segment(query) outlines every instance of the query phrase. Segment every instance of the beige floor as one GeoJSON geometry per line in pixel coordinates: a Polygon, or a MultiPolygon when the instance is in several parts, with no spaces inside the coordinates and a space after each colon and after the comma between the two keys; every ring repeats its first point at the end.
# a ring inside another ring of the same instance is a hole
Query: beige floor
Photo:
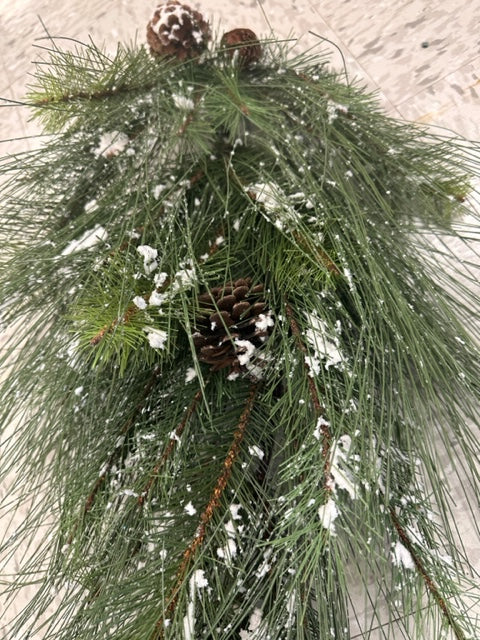
{"type": "MultiPolygon", "coordinates": [[[[306,47],[317,42],[319,37],[328,38],[343,51],[350,75],[360,77],[371,90],[377,90],[381,101],[390,113],[406,118],[449,128],[469,138],[480,140],[480,2],[475,0],[342,0],[206,0],[195,3],[218,24],[220,20],[225,28],[248,26],[261,34],[268,34],[269,25],[282,37],[293,35],[300,37],[300,47],[306,47]],[[309,29],[320,37],[309,35],[309,29]]],[[[70,0],[64,3],[53,0],[0,0],[0,57],[2,68],[0,75],[0,96],[21,99],[32,68],[31,62],[38,54],[33,45],[41,45],[46,28],[51,35],[61,35],[85,40],[90,33],[95,40],[113,48],[117,40],[130,41],[136,37],[143,42],[145,24],[155,4],[145,0],[70,0]]],[[[32,132],[30,127],[25,125],[26,113],[20,108],[2,112],[0,120],[0,139],[32,132]]],[[[336,49],[325,41],[326,48],[332,50],[332,64],[339,67],[342,61],[336,49]]]]}
{"type": "MultiPolygon", "coordinates": [[[[343,52],[349,75],[358,77],[371,89],[377,91],[383,106],[390,114],[452,130],[471,139],[480,140],[480,2],[476,0],[295,0],[205,0],[201,3],[191,2],[223,29],[248,25],[260,35],[268,35],[270,26],[280,37],[299,36],[299,47],[306,48],[325,38],[325,49],[331,50],[333,67],[341,68],[342,58],[333,43],[343,52]]],[[[114,50],[117,40],[143,42],[145,25],[156,3],[143,0],[0,0],[0,96],[13,100],[21,100],[32,69],[31,61],[40,55],[32,46],[44,44],[45,32],[85,40],[90,33],[95,40],[114,50]]],[[[0,156],[30,142],[12,140],[36,132],[23,106],[0,110],[0,139],[9,140],[0,144],[0,156]]],[[[462,529],[463,543],[480,571],[480,544],[470,524],[463,518],[461,503],[456,512],[462,529]]],[[[379,630],[368,637],[372,640],[383,636],[379,630]]]]}

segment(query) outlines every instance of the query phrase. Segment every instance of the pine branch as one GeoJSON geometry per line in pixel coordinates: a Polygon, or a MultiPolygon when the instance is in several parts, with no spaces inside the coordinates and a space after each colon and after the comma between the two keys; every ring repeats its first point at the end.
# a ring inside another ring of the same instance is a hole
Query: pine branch
{"type": "MultiPolygon", "coordinates": [[[[98,346],[107,336],[112,334],[117,327],[128,325],[137,315],[140,309],[137,305],[131,303],[120,317],[116,318],[109,323],[105,325],[90,339],[89,344],[94,347],[98,346]]],[[[214,239],[209,246],[206,256],[198,259],[198,265],[201,265],[215,254],[219,249],[219,245],[214,239]]],[[[168,290],[172,283],[171,278],[167,277],[160,287],[157,286],[154,291],[157,293],[162,293],[168,290]]],[[[113,256],[130,246],[130,242],[121,245],[115,252],[111,252],[110,255],[113,256]]],[[[153,291],[149,291],[141,296],[147,304],[153,291]]],[[[223,226],[219,227],[214,235],[216,237],[223,236],[224,231],[223,226]]]]}
{"type": "Polygon", "coordinates": [[[307,252],[317,259],[322,266],[330,273],[336,276],[341,275],[341,271],[329,255],[320,247],[316,246],[312,246],[310,242],[298,231],[294,231],[293,235],[297,241],[300,247],[304,248],[307,252]]]}
{"type": "MultiPolygon", "coordinates": [[[[304,234],[295,228],[292,233],[299,246],[315,259],[325,268],[327,272],[337,276],[341,274],[341,272],[333,259],[329,256],[325,250],[318,246],[313,244],[304,234]]],[[[258,202],[257,194],[248,188],[248,182],[240,177],[229,163],[228,168],[229,175],[240,188],[248,197],[253,204],[258,202]]],[[[261,203],[257,205],[263,207],[261,203]]]]}
{"type": "MultiPolygon", "coordinates": [[[[48,96],[32,101],[31,106],[36,107],[45,107],[48,105],[54,105],[66,103],[76,102],[80,100],[96,101],[100,101],[131,92],[133,89],[126,87],[121,87],[119,88],[107,88],[96,91],[80,91],[72,93],[67,93],[57,96],[48,96]]],[[[143,85],[141,89],[147,91],[152,89],[155,85],[153,82],[149,85],[143,85]]]]}
{"type": "Polygon", "coordinates": [[[120,318],[117,318],[110,323],[109,325],[105,325],[90,341],[90,346],[95,346],[99,344],[106,336],[114,332],[115,328],[119,326],[128,324],[133,317],[138,313],[139,309],[135,304],[131,304],[120,318]]]}
{"type": "MultiPolygon", "coordinates": [[[[325,418],[325,407],[322,405],[314,379],[309,369],[308,365],[304,360],[304,365],[307,371],[307,377],[310,394],[317,419],[324,418],[320,422],[320,429],[322,436],[322,457],[324,461],[324,486],[326,493],[326,502],[331,491],[331,486],[329,481],[332,438],[328,422],[325,418]]],[[[288,320],[298,348],[303,356],[309,355],[307,349],[302,339],[302,335],[293,311],[292,307],[287,301],[285,305],[285,309],[288,320]]]]}
{"type": "MultiPolygon", "coordinates": [[[[99,491],[104,484],[110,470],[118,454],[118,450],[115,448],[102,468],[101,474],[96,481],[84,503],[82,511],[82,518],[90,512],[94,505],[96,497],[99,491]]],[[[149,381],[145,387],[140,401],[135,408],[131,416],[124,424],[120,430],[119,437],[126,436],[135,424],[135,419],[145,406],[145,402],[152,392],[160,374],[160,369],[155,369],[149,381]]],[[[81,521],[79,517],[67,539],[67,545],[71,545],[73,541],[81,521]]]]}
{"type": "MultiPolygon", "coordinates": [[[[256,637],[312,639],[349,636],[349,576],[352,562],[383,584],[390,567],[384,544],[390,533],[405,547],[391,561],[406,606],[426,591],[437,624],[449,625],[457,640],[466,640],[468,624],[475,625],[466,600],[458,613],[448,598],[468,582],[458,569],[463,559],[450,518],[451,477],[440,477],[437,461],[443,446],[466,499],[478,492],[478,341],[474,336],[480,313],[476,279],[479,249],[465,261],[447,242],[475,243],[479,214],[455,228],[449,224],[464,197],[469,171],[478,176],[480,163],[469,145],[435,137],[381,115],[371,97],[326,70],[323,57],[302,55],[290,62],[278,43],[261,62],[239,68],[215,46],[199,59],[179,61],[121,49],[110,59],[88,45],[74,54],[53,50],[51,64],[37,67],[36,110],[55,134],[40,151],[0,163],[0,171],[14,175],[2,196],[2,230],[15,240],[0,259],[0,298],[5,319],[21,318],[0,362],[9,366],[0,401],[0,422],[7,429],[17,413],[15,438],[7,436],[7,471],[19,461],[18,489],[24,502],[30,489],[49,477],[53,491],[15,539],[5,541],[6,554],[20,548],[30,532],[58,518],[59,543],[53,549],[41,593],[13,628],[11,638],[34,632],[36,616],[48,611],[52,580],[68,588],[45,633],[54,640],[69,638],[159,640],[164,637],[256,637]],[[189,386],[200,366],[203,330],[216,356],[202,360],[212,366],[239,364],[235,372],[213,373],[189,386]],[[223,296],[221,287],[238,279],[261,283],[261,312],[241,293],[223,296]],[[455,560],[449,568],[442,564],[444,552],[455,560]],[[425,546],[410,531],[418,524],[425,546]],[[394,509],[384,505],[402,505],[402,523],[394,509]],[[79,537],[66,555],[59,550],[79,537]],[[143,245],[143,271],[136,250],[143,245]],[[19,355],[11,368],[8,351],[19,355]],[[246,381],[258,372],[261,384],[246,381]],[[438,524],[428,517],[438,511],[438,524]]],[[[28,581],[52,550],[50,541],[22,570],[17,584],[28,581]]],[[[419,617],[414,622],[417,636],[428,623],[419,617]]],[[[392,620],[398,604],[388,601],[392,620]]]]}
{"type": "Polygon", "coordinates": [[[407,532],[401,523],[393,507],[389,508],[390,517],[402,543],[409,552],[418,571],[428,590],[431,594],[439,607],[452,630],[455,636],[456,640],[466,640],[466,636],[458,624],[447,602],[441,594],[439,589],[425,567],[414,546],[407,532]]]}
{"type": "Polygon", "coordinates": [[[189,420],[193,415],[196,410],[199,403],[203,396],[204,388],[208,385],[210,378],[208,378],[205,382],[203,389],[201,387],[194,396],[190,404],[186,410],[183,418],[175,430],[175,435],[171,437],[159,460],[155,465],[150,474],[150,477],[143,490],[137,499],[139,506],[143,506],[148,499],[148,495],[153,484],[160,471],[173,452],[177,442],[178,442],[189,420]]]}
{"type": "Polygon", "coordinates": [[[207,528],[220,504],[222,496],[226,488],[232,472],[232,468],[238,456],[258,390],[258,382],[251,384],[250,392],[233,437],[233,441],[223,463],[222,472],[218,478],[209,500],[200,518],[200,523],[194,538],[183,554],[183,558],[176,575],[176,581],[167,600],[168,604],[164,612],[155,625],[155,629],[149,640],[161,640],[164,636],[164,621],[167,616],[172,616],[176,609],[179,593],[183,585],[191,563],[204,542],[207,532],[207,528]]]}
{"type": "Polygon", "coordinates": [[[203,92],[198,95],[195,98],[193,107],[185,118],[181,126],[177,132],[179,136],[184,136],[186,133],[188,128],[194,120],[197,114],[203,98],[204,92],[203,92]]]}

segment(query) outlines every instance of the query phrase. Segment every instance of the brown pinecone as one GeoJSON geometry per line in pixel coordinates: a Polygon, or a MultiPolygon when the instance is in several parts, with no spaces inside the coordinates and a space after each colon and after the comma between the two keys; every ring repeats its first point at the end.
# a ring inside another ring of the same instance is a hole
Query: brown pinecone
{"type": "Polygon", "coordinates": [[[210,364],[213,371],[231,366],[233,374],[248,371],[252,372],[258,361],[255,352],[257,348],[262,346],[269,334],[273,321],[263,298],[263,284],[252,285],[250,278],[236,280],[220,287],[215,287],[198,297],[200,308],[196,320],[196,330],[192,338],[200,361],[210,364]]]}
{"type": "Polygon", "coordinates": [[[222,37],[221,45],[230,57],[235,60],[239,67],[246,68],[259,61],[262,55],[262,48],[254,32],[247,28],[238,28],[225,33],[222,37]]]}
{"type": "Polygon", "coordinates": [[[166,2],[158,6],[147,26],[147,39],[152,55],[177,57],[181,61],[195,57],[201,54],[206,47],[211,34],[209,24],[204,19],[201,13],[175,0],[167,0],[166,2]]]}

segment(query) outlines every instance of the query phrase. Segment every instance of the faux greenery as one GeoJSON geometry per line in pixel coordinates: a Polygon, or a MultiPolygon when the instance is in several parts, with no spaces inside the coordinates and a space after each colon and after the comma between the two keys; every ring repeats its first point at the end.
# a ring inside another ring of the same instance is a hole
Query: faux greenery
{"type": "Polygon", "coordinates": [[[7,521],[21,505],[31,504],[26,521],[0,547],[6,559],[41,530],[43,543],[22,561],[16,580],[4,588],[8,601],[26,584],[38,583],[38,592],[5,637],[92,640],[229,639],[256,640],[352,638],[357,623],[364,638],[479,638],[478,578],[458,536],[452,507],[461,499],[479,542],[479,382],[478,216],[470,203],[478,168],[478,146],[386,118],[366,91],[329,70],[326,58],[314,51],[292,57],[287,43],[264,41],[262,60],[246,66],[216,43],[199,58],[152,57],[145,48],[120,47],[112,58],[90,42],[65,52],[52,39],[39,65],[28,101],[47,133],[37,150],[3,158],[0,289],[2,322],[15,328],[3,344],[0,422],[4,429],[1,474],[16,473],[16,481],[1,505],[7,521]],[[261,347],[243,355],[240,375],[202,363],[193,343],[204,292],[242,278],[264,285],[266,339],[261,347]],[[356,607],[363,597],[370,617],[356,607]]]}

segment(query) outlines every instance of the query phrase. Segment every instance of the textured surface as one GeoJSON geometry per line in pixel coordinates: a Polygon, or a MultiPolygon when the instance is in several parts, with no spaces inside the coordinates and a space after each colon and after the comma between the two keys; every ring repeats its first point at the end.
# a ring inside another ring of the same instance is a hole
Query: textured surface
{"type": "MultiPolygon", "coordinates": [[[[447,128],[473,139],[480,140],[480,4],[475,0],[465,0],[460,11],[457,1],[449,0],[439,3],[432,0],[376,0],[325,0],[321,2],[305,0],[242,0],[232,1],[205,0],[190,3],[203,11],[221,31],[239,27],[250,27],[260,35],[268,36],[270,28],[280,37],[299,37],[298,48],[305,49],[326,38],[321,48],[331,52],[331,65],[342,68],[342,51],[350,77],[356,77],[371,90],[377,91],[384,108],[393,115],[447,128]]],[[[47,33],[85,41],[90,33],[95,43],[105,42],[108,49],[114,50],[117,41],[144,41],[145,26],[155,5],[147,0],[71,0],[67,3],[50,0],[0,0],[0,97],[21,100],[32,69],[31,61],[41,55],[41,50],[32,48],[45,46],[47,33]]],[[[13,139],[36,133],[35,127],[28,119],[28,113],[22,106],[2,109],[0,122],[0,155],[29,143],[13,139]]],[[[465,518],[461,503],[457,503],[454,513],[465,549],[480,571],[480,553],[471,523],[465,518]]],[[[16,560],[12,559],[6,568],[0,568],[1,573],[16,572],[16,560]]],[[[379,628],[368,636],[373,640],[383,637],[379,628]]],[[[11,526],[12,531],[25,514],[19,512],[11,526]]],[[[368,608],[357,602],[358,612],[365,608],[368,621],[368,608]]],[[[4,496],[7,486],[0,488],[0,496],[4,496]]],[[[398,630],[398,638],[405,638],[404,632],[398,630]]],[[[372,619],[370,630],[379,625],[372,619]]],[[[0,619],[4,604],[0,603],[0,619]]]]}
{"type": "MultiPolygon", "coordinates": [[[[205,0],[201,3],[192,3],[209,16],[218,28],[221,20],[222,30],[237,27],[250,27],[259,34],[268,35],[270,28],[280,37],[299,37],[299,47],[303,49],[319,43],[322,37],[336,44],[344,55],[349,75],[361,79],[370,89],[378,91],[385,108],[394,115],[451,128],[457,132],[470,138],[480,139],[480,44],[478,33],[480,22],[480,4],[472,0],[467,0],[459,11],[456,3],[448,0],[439,4],[428,0],[409,0],[397,3],[383,0],[374,3],[363,0],[329,0],[321,2],[310,0],[242,0],[224,3],[222,13],[217,0],[205,0]]],[[[95,42],[105,42],[107,48],[114,49],[117,41],[144,41],[145,26],[154,5],[145,0],[134,2],[123,0],[71,0],[66,7],[52,0],[0,0],[0,31],[1,53],[0,96],[21,99],[32,68],[31,61],[42,52],[33,48],[45,45],[46,34],[86,40],[90,34],[95,42]]],[[[0,138],[32,132],[31,126],[26,125],[27,114],[11,110],[0,119],[0,138]]],[[[339,68],[343,62],[336,47],[325,40],[323,47],[332,53],[332,65],[339,68]]]]}

